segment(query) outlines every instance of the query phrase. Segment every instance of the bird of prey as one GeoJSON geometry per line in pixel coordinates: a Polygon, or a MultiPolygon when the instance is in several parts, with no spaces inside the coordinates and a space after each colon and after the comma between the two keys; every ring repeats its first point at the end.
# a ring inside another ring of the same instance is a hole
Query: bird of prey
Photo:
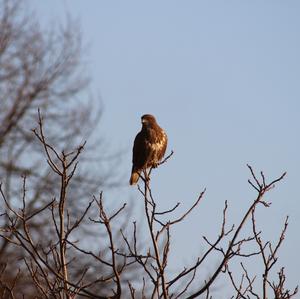
{"type": "Polygon", "coordinates": [[[156,167],[162,159],[165,153],[168,139],[166,134],[164,130],[158,125],[154,116],[149,114],[146,114],[141,117],[142,126],[141,131],[137,134],[135,138],[133,147],[132,170],[130,179],[129,184],[133,185],[137,183],[141,172],[146,169],[152,167],[156,167]]]}

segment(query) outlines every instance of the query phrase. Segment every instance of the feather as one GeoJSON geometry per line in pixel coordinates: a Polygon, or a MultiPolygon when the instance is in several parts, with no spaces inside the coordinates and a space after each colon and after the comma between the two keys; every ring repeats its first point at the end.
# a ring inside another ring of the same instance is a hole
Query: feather
{"type": "Polygon", "coordinates": [[[129,185],[133,185],[137,183],[139,179],[139,173],[137,172],[132,172],[129,183],[131,184],[129,185]]]}

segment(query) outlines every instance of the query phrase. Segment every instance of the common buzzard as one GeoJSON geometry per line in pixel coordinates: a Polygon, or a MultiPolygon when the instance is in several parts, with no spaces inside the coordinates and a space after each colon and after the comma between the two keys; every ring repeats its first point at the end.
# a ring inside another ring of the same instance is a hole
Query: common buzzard
{"type": "Polygon", "coordinates": [[[136,184],[142,171],[148,168],[157,166],[163,157],[165,153],[167,145],[167,136],[163,129],[158,125],[154,116],[149,114],[141,116],[142,127],[141,131],[137,135],[134,140],[133,153],[133,157],[132,161],[133,165],[130,180],[130,185],[136,184]]]}

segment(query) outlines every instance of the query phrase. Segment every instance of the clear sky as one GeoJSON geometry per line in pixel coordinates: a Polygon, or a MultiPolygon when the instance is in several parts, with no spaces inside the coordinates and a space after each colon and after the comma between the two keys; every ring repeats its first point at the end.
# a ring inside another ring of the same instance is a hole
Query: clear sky
{"type": "MultiPolygon", "coordinates": [[[[147,113],[154,114],[169,136],[169,150],[173,149],[175,154],[169,162],[153,173],[152,182],[154,193],[162,208],[171,207],[178,201],[182,202],[182,210],[190,206],[200,192],[207,186],[207,194],[202,204],[184,224],[178,226],[178,232],[174,236],[174,254],[179,265],[192,261],[192,257],[201,251],[201,236],[206,233],[212,238],[217,235],[224,201],[228,199],[232,221],[238,221],[256,195],[246,183],[249,176],[245,163],[249,163],[258,171],[263,170],[268,178],[275,178],[284,171],[288,172],[287,178],[274,189],[267,198],[274,202],[269,210],[262,209],[258,221],[266,236],[276,240],[285,216],[290,215],[290,224],[278,265],[286,265],[289,287],[300,283],[299,273],[300,263],[299,255],[300,249],[299,231],[300,223],[300,133],[300,1],[273,1],[234,1],[138,1],[30,0],[31,6],[45,22],[58,18],[62,19],[67,11],[79,18],[83,35],[89,46],[87,57],[93,81],[92,88],[101,94],[105,109],[102,127],[113,148],[125,150],[122,171],[128,175],[123,177],[126,185],[131,168],[131,151],[133,139],[140,128],[140,115],[147,113]]],[[[124,199],[124,191],[134,198],[139,197],[136,188],[126,188],[119,191],[120,201],[124,199]]]]}

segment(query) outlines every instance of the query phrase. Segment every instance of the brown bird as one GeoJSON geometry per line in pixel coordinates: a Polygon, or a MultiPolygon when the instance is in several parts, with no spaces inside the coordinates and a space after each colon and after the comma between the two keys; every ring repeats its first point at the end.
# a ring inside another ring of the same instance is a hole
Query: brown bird
{"type": "Polygon", "coordinates": [[[131,175],[129,183],[132,185],[137,183],[141,172],[146,169],[152,167],[157,167],[159,163],[162,159],[165,153],[168,139],[166,134],[162,128],[158,125],[154,116],[149,114],[141,116],[142,127],[141,131],[137,135],[134,140],[133,153],[132,163],[133,163],[131,175]]]}

